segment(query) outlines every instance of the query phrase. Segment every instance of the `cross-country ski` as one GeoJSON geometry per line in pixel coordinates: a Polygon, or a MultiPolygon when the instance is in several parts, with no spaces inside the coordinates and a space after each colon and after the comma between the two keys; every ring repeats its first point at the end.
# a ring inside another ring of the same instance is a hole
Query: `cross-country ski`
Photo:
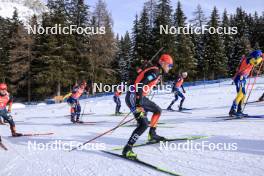
{"type": "MultiPolygon", "coordinates": [[[[190,137],[174,138],[166,139],[162,141],[148,142],[150,141],[143,143],[139,144],[135,144],[134,147],[134,148],[136,147],[140,147],[144,146],[149,145],[157,144],[161,142],[169,142],[178,141],[176,142],[192,140],[202,139],[209,138],[206,136],[192,136],[190,137]]],[[[116,147],[111,150],[120,150],[124,148],[122,147],[116,147]]]]}
{"type": "Polygon", "coordinates": [[[1,148],[7,151],[8,149],[1,141],[0,143],[0,148],[1,148]]]}
{"type": "Polygon", "coordinates": [[[1,136],[0,138],[0,148],[7,151],[8,149],[2,142],[1,136]]]}
{"type": "Polygon", "coordinates": [[[180,176],[180,175],[171,171],[167,170],[163,168],[161,168],[157,166],[153,165],[149,163],[147,163],[137,158],[133,159],[129,159],[123,156],[116,153],[111,152],[107,151],[101,151],[103,152],[116,157],[119,157],[126,160],[136,163],[140,165],[142,165],[150,168],[156,170],[156,171],[165,173],[169,175],[176,176],[180,176]]]}
{"type": "Polygon", "coordinates": [[[49,132],[47,133],[23,133],[19,136],[14,136],[17,137],[30,136],[45,136],[52,135],[55,133],[49,132]]]}

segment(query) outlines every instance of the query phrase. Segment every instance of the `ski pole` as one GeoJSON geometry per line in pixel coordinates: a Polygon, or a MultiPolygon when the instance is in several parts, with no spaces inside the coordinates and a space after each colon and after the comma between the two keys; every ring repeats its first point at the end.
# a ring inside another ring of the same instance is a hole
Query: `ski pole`
{"type": "Polygon", "coordinates": [[[152,100],[154,98],[155,92],[153,92],[153,93],[150,100],[152,100]]]}
{"type": "Polygon", "coordinates": [[[121,126],[122,126],[128,123],[133,120],[134,120],[134,116],[133,118],[126,121],[120,124],[119,124],[113,128],[104,132],[105,133],[102,133],[91,139],[86,142],[85,142],[82,144],[76,147],[71,149],[69,152],[70,152],[79,148],[80,147],[85,145],[103,136],[120,127],[121,126]]]}
{"type": "MultiPolygon", "coordinates": [[[[102,133],[91,139],[86,142],[85,142],[82,144],[70,150],[70,152],[77,149],[82,146],[86,145],[86,144],[91,142],[111,132],[112,132],[118,128],[134,120],[135,119],[134,117],[126,121],[124,120],[131,114],[131,110],[119,123],[118,125],[117,125],[113,128],[104,132],[105,133],[102,133]]],[[[155,94],[154,93],[151,99],[153,98],[155,94]]]]}
{"type": "Polygon", "coordinates": [[[245,104],[243,108],[243,112],[242,110],[243,113],[247,104],[252,91],[257,79],[257,77],[258,77],[262,67],[263,63],[263,61],[262,61],[256,76],[254,79],[254,83],[252,85],[251,89],[247,98],[245,104]]]}
{"type": "MultiPolygon", "coordinates": [[[[118,125],[122,124],[126,118],[130,115],[132,111],[130,111],[125,117],[118,125]]],[[[153,93],[150,100],[152,100],[154,97],[155,93],[153,91],[153,93]]],[[[114,131],[115,130],[111,131],[114,132],[114,131]]]]}
{"type": "MultiPolygon", "coordinates": [[[[117,126],[121,125],[131,113],[131,110],[118,124],[117,126]]],[[[112,132],[114,132],[115,129],[111,131],[112,132]]]]}
{"type": "Polygon", "coordinates": [[[87,102],[86,100],[83,110],[83,111],[80,118],[82,122],[82,117],[83,117],[86,106],[87,102]]]}
{"type": "Polygon", "coordinates": [[[255,68],[254,66],[250,74],[249,81],[246,88],[246,93],[248,90],[249,86],[251,83],[251,78],[253,77],[253,73],[255,68]]]}
{"type": "Polygon", "coordinates": [[[155,59],[155,58],[164,48],[165,47],[161,47],[155,54],[156,55],[151,56],[153,57],[148,61],[151,62],[155,59]]]}

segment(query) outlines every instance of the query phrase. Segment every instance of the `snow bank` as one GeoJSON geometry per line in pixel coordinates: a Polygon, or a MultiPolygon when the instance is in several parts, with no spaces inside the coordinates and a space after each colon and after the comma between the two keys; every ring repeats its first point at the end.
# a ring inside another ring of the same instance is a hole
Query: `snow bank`
{"type": "Polygon", "coordinates": [[[20,103],[13,103],[12,108],[15,109],[21,109],[26,107],[24,104],[20,103]]]}
{"type": "Polygon", "coordinates": [[[46,106],[48,104],[44,103],[41,103],[37,104],[37,106],[46,106]]]}

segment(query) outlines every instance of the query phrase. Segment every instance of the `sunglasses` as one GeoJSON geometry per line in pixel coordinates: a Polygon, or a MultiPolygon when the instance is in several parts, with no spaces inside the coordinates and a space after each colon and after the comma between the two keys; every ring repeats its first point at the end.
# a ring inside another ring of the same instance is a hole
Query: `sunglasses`
{"type": "Polygon", "coordinates": [[[173,64],[169,64],[168,66],[171,70],[173,68],[173,64]]]}

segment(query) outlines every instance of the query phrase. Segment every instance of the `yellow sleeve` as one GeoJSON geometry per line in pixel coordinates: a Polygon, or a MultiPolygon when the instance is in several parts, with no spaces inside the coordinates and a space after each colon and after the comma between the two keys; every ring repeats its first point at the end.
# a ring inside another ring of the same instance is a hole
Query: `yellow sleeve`
{"type": "Polygon", "coordinates": [[[250,59],[250,63],[251,65],[256,66],[260,64],[263,60],[263,58],[261,57],[257,58],[254,58],[250,59]]]}
{"type": "Polygon", "coordinates": [[[64,100],[71,96],[72,94],[73,93],[69,93],[67,94],[63,97],[63,101],[64,100]]]}

